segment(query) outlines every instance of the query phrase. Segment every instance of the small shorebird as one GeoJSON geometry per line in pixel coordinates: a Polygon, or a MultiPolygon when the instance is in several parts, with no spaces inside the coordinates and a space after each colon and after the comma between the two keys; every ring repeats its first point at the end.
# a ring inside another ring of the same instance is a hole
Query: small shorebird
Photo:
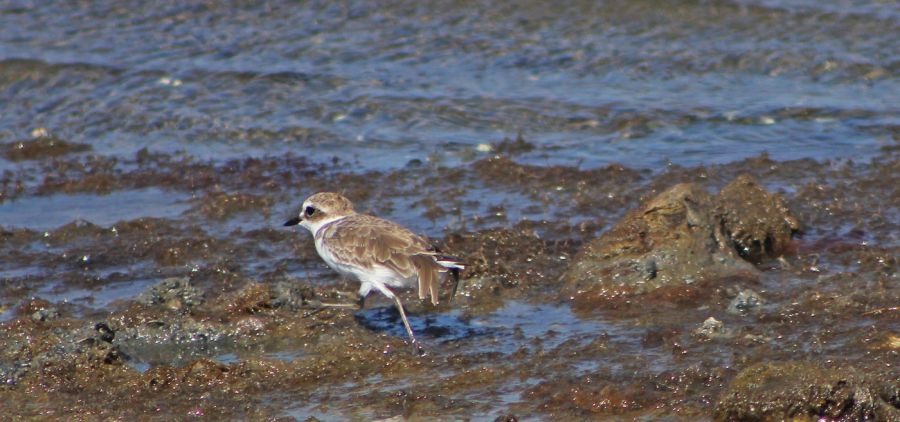
{"type": "Polygon", "coordinates": [[[450,273],[455,280],[450,299],[455,295],[459,280],[459,273],[466,265],[458,258],[443,254],[424,238],[393,222],[373,216],[356,213],[350,200],[336,193],[325,192],[314,194],[304,201],[298,216],[286,221],[283,226],[301,225],[313,234],[317,252],[327,265],[342,275],[354,278],[361,283],[359,294],[359,307],[363,307],[366,296],[374,288],[389,298],[393,299],[412,344],[420,350],[400,300],[389,288],[407,288],[418,287],[419,298],[424,299],[428,293],[433,304],[438,304],[438,291],[443,274],[450,273]]]}

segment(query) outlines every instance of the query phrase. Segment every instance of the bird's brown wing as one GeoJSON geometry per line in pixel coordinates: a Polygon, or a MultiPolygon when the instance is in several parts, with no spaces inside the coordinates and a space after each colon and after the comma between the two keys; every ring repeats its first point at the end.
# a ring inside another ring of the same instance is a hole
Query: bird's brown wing
{"type": "Polygon", "coordinates": [[[426,293],[431,294],[433,303],[437,304],[439,280],[439,271],[443,269],[434,259],[435,249],[422,237],[395,223],[375,217],[357,214],[337,221],[328,226],[324,235],[328,240],[329,251],[341,260],[362,268],[371,269],[375,264],[389,268],[405,278],[417,275],[419,283],[418,290],[421,299],[426,298],[426,293]]]}

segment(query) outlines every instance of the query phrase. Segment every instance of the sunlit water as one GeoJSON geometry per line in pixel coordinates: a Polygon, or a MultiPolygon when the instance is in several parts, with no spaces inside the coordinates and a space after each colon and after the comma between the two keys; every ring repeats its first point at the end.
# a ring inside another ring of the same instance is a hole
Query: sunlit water
{"type": "Polygon", "coordinates": [[[890,69],[896,57],[897,8],[888,2],[842,2],[840,8],[811,2],[764,2],[735,4],[628,2],[571,5],[461,2],[426,6],[416,3],[287,3],[242,7],[135,2],[46,7],[39,2],[15,2],[0,8],[0,94],[0,131],[7,140],[23,138],[38,126],[69,140],[90,143],[101,154],[128,154],[145,147],[155,150],[184,150],[196,157],[208,159],[293,152],[323,160],[337,155],[367,168],[395,168],[412,159],[442,158],[449,165],[465,161],[463,151],[521,133],[540,147],[520,159],[536,163],[558,163],[592,167],[616,162],[639,168],[657,168],[668,162],[687,165],[729,162],[766,151],[775,159],[871,157],[890,141],[889,127],[897,125],[898,83],[890,69]]]}

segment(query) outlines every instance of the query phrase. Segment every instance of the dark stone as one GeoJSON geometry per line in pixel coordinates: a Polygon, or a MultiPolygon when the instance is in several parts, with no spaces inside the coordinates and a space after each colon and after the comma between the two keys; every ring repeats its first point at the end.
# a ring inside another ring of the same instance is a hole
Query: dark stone
{"type": "MultiPolygon", "coordinates": [[[[796,420],[800,418],[857,421],[865,420],[888,421],[900,421],[900,409],[885,400],[879,392],[885,389],[870,382],[862,372],[851,367],[826,368],[813,363],[801,362],[762,363],[746,368],[738,374],[721,397],[715,408],[715,419],[722,421],[796,420]]],[[[897,390],[900,386],[900,381],[896,380],[887,389],[897,390]]]]}

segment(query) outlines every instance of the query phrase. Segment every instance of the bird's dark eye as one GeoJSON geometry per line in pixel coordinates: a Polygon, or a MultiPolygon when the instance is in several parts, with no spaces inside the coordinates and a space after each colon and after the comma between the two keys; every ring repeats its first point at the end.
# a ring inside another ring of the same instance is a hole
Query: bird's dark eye
{"type": "Polygon", "coordinates": [[[315,214],[316,210],[315,208],[311,206],[307,206],[304,211],[306,217],[309,217],[315,214]]]}

